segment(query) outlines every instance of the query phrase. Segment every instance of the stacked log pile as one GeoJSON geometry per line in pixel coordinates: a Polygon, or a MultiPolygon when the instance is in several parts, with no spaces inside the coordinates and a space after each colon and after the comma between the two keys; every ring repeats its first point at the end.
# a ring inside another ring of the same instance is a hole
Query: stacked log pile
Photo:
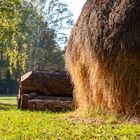
{"type": "Polygon", "coordinates": [[[73,106],[73,102],[72,91],[73,89],[70,80],[69,76],[64,72],[47,73],[45,72],[32,72],[32,71],[23,75],[19,80],[19,93],[17,97],[18,104],[18,108],[22,109],[37,110],[44,110],[48,109],[54,111],[60,111],[68,109],[71,109],[73,106]]]}

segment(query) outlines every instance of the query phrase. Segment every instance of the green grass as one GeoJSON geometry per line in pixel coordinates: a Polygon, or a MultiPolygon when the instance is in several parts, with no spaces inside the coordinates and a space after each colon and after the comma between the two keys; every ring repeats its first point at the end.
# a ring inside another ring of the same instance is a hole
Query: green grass
{"type": "MultiPolygon", "coordinates": [[[[0,139],[5,140],[95,140],[93,139],[102,140],[135,140],[139,138],[140,134],[140,125],[138,124],[134,125],[130,123],[120,124],[119,123],[116,117],[110,116],[104,114],[104,116],[96,114],[96,117],[90,118],[85,118],[81,119],[75,118],[68,113],[54,113],[49,111],[41,112],[21,111],[16,108],[17,107],[10,104],[8,105],[0,105],[0,139]]],[[[0,101],[4,100],[2,101],[8,100],[8,98],[0,97],[0,101]]],[[[15,98],[10,97],[9,100],[11,103],[15,98]]]]}
{"type": "Polygon", "coordinates": [[[0,104],[11,104],[15,105],[16,103],[16,97],[12,96],[10,97],[6,97],[2,96],[1,98],[0,96],[0,104]]]}

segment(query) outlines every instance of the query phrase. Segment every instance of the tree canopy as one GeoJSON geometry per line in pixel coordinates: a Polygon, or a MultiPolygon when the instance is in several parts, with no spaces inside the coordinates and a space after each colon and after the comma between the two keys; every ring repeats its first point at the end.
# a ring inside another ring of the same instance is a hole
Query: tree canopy
{"type": "Polygon", "coordinates": [[[65,46],[67,41],[67,36],[64,30],[70,29],[73,24],[72,16],[73,16],[71,12],[66,4],[58,0],[48,0],[50,1],[42,0],[36,0],[38,1],[30,0],[31,1],[25,0],[0,0],[0,29],[1,27],[0,34],[0,51],[6,55],[9,63],[10,71],[15,73],[24,71],[35,70],[46,70],[51,71],[58,70],[62,70],[64,66],[63,61],[63,51],[60,45],[65,46]]]}

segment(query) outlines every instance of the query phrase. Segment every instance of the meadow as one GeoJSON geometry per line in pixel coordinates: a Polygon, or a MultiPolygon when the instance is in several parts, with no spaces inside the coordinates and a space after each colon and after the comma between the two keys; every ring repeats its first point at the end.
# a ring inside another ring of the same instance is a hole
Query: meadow
{"type": "Polygon", "coordinates": [[[14,97],[0,97],[0,139],[3,140],[95,140],[93,139],[101,140],[135,140],[140,138],[140,125],[136,123],[135,124],[135,121],[128,122],[126,120],[124,124],[124,122],[120,122],[116,116],[114,116],[103,114],[99,111],[96,112],[95,115],[90,118],[86,118],[82,117],[78,118],[74,116],[72,112],[66,112],[56,113],[49,111],[43,111],[45,112],[37,111],[22,111],[16,108],[16,98],[14,97]]]}

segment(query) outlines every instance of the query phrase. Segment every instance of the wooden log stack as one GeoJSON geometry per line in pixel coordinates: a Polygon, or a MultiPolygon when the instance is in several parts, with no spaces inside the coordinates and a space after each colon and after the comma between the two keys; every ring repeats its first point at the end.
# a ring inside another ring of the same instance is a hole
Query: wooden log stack
{"type": "Polygon", "coordinates": [[[70,79],[66,72],[57,72],[53,73],[39,72],[35,72],[31,71],[23,75],[19,80],[19,92],[17,97],[18,107],[18,108],[22,109],[37,110],[44,110],[48,109],[54,111],[60,111],[70,109],[73,107],[73,101],[72,92],[73,88],[71,84],[70,79]]]}

